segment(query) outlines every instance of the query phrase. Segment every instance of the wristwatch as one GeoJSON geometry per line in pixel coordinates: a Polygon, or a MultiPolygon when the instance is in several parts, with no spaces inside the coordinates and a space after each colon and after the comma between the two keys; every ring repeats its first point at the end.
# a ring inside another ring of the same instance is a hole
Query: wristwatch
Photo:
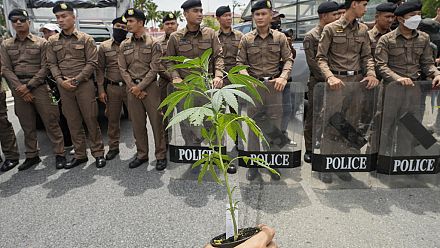
{"type": "Polygon", "coordinates": [[[75,85],[79,85],[80,82],[75,78],[74,77],[73,81],[75,85]]]}

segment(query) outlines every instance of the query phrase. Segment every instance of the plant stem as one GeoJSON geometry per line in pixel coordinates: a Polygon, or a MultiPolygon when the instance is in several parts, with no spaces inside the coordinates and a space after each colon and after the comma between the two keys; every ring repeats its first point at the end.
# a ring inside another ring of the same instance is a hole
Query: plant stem
{"type": "Polygon", "coordinates": [[[221,168],[223,168],[223,172],[225,181],[225,185],[227,190],[229,205],[229,211],[231,215],[232,220],[234,229],[234,240],[235,242],[238,238],[238,234],[237,221],[235,217],[235,209],[232,197],[232,192],[229,185],[228,174],[223,161],[221,149],[222,145],[222,137],[218,134],[221,133],[217,128],[217,137],[219,152],[219,159],[221,164],[221,168]]]}

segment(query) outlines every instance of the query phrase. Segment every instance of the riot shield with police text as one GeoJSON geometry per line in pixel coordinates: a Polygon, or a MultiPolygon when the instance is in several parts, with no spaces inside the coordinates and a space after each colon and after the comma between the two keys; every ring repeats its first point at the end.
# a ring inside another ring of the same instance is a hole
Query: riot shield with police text
{"type": "Polygon", "coordinates": [[[313,100],[313,132],[312,136],[313,146],[311,183],[313,188],[326,189],[353,188],[370,188],[372,183],[370,173],[375,170],[377,158],[378,142],[378,128],[380,124],[380,112],[377,107],[380,101],[381,85],[369,90],[365,82],[345,82],[341,89],[330,89],[327,83],[320,83],[315,86],[313,100]]]}
{"type": "Polygon", "coordinates": [[[273,82],[268,81],[264,82],[268,89],[258,89],[262,99],[262,102],[255,101],[255,105],[248,103],[242,105],[241,114],[246,115],[252,118],[261,130],[267,142],[258,139],[253,133],[248,126],[244,126],[244,131],[247,138],[246,142],[239,142],[237,152],[238,156],[245,156],[262,159],[271,167],[280,172],[281,178],[277,177],[251,161],[247,164],[242,160],[239,161],[239,175],[241,182],[264,181],[278,181],[289,182],[293,183],[299,181],[294,178],[299,178],[300,169],[293,169],[301,166],[301,153],[303,125],[304,97],[304,90],[294,82],[288,82],[283,91],[275,91],[273,82]]]}
{"type": "Polygon", "coordinates": [[[382,122],[377,170],[378,185],[389,187],[420,187],[439,184],[439,175],[434,175],[440,172],[440,145],[439,141],[440,133],[440,124],[438,88],[432,88],[432,81],[416,81],[413,86],[404,86],[399,82],[392,82],[385,86],[382,122]]]}

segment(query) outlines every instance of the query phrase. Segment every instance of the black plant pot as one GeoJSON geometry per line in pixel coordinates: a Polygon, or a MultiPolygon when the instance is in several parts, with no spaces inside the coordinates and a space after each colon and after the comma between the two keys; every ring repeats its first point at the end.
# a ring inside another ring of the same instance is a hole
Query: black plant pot
{"type": "Polygon", "coordinates": [[[238,233],[239,233],[238,237],[239,236],[237,241],[233,241],[233,236],[228,239],[226,239],[226,233],[224,233],[220,235],[213,238],[210,242],[210,243],[213,247],[226,248],[233,248],[241,244],[259,232],[260,232],[260,229],[255,227],[249,227],[251,228],[247,228],[239,229],[238,233]],[[213,241],[219,241],[220,239],[220,243],[213,241]]]}

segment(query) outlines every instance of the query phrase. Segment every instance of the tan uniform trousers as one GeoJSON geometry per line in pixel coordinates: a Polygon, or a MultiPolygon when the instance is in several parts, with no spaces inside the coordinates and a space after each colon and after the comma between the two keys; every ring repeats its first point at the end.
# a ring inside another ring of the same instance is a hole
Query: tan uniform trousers
{"type": "Polygon", "coordinates": [[[86,137],[83,125],[83,121],[87,128],[89,136],[91,153],[95,157],[101,157],[104,153],[104,147],[101,134],[101,131],[97,120],[98,110],[97,102],[95,96],[95,88],[92,81],[90,79],[89,81],[80,83],[74,91],[68,91],[58,84],[58,87],[60,92],[62,104],[62,110],[67,120],[75,150],[75,157],[78,159],[83,159],[87,157],[86,148],[86,137]]]}
{"type": "Polygon", "coordinates": [[[154,81],[146,90],[147,95],[143,100],[138,99],[131,93],[127,92],[129,114],[132,122],[133,132],[137,149],[137,159],[148,159],[149,149],[148,135],[146,126],[147,122],[146,118],[148,117],[153,130],[155,145],[155,156],[157,160],[166,159],[166,145],[161,112],[158,109],[161,97],[161,90],[154,81]]]}
{"type": "Polygon", "coordinates": [[[32,158],[38,156],[39,149],[38,146],[36,124],[36,113],[40,115],[46,130],[47,135],[53,146],[53,152],[57,155],[64,156],[64,141],[62,131],[59,124],[60,113],[57,104],[53,104],[49,94],[49,86],[45,84],[33,89],[32,92],[34,99],[32,103],[25,102],[20,96],[15,95],[13,90],[15,111],[24,133],[26,150],[25,153],[27,158],[32,158]]]}
{"type": "MultiPolygon", "coordinates": [[[[255,106],[248,104],[247,115],[255,120],[256,124],[262,128],[263,133],[266,137],[268,133],[264,133],[265,129],[261,127],[268,124],[280,130],[282,118],[283,110],[282,98],[283,92],[276,91],[273,86],[273,83],[266,83],[267,88],[268,86],[269,91],[259,88],[257,89],[263,100],[263,104],[255,100],[255,106]]],[[[261,151],[260,142],[257,136],[249,129],[249,134],[247,142],[248,146],[247,151],[261,151]]]]}
{"type": "Polygon", "coordinates": [[[108,119],[108,128],[109,146],[109,150],[119,150],[120,130],[120,119],[122,106],[123,102],[128,107],[127,93],[125,84],[122,86],[108,84],[107,89],[107,93],[108,101],[106,107],[106,115],[108,119]]]}
{"type": "Polygon", "coordinates": [[[19,155],[17,146],[15,133],[12,124],[8,121],[6,101],[6,93],[0,89],[0,141],[1,147],[6,159],[13,160],[19,160],[19,155]]]}
{"type": "MultiPolygon", "coordinates": [[[[329,120],[336,112],[342,112],[348,122],[356,129],[358,129],[363,114],[362,110],[363,108],[362,104],[357,104],[360,102],[364,102],[363,97],[367,94],[362,92],[366,90],[364,84],[358,84],[348,83],[341,89],[337,90],[325,89],[329,92],[325,94],[325,96],[323,109],[324,113],[322,116],[323,120],[323,137],[321,143],[321,154],[359,154],[360,151],[352,146],[348,140],[347,140],[330,124],[329,120]]],[[[361,75],[346,77],[338,76],[343,82],[359,82],[364,77],[361,75]]]]}
{"type": "Polygon", "coordinates": [[[314,106],[314,86],[320,82],[316,82],[316,80],[311,78],[308,84],[308,90],[307,94],[308,100],[308,107],[305,115],[304,126],[304,135],[305,145],[306,151],[312,151],[312,138],[313,140],[312,133],[314,131],[320,133],[322,132],[319,128],[313,127],[313,122],[314,114],[316,114],[320,112],[322,108],[322,106],[314,106]]]}

